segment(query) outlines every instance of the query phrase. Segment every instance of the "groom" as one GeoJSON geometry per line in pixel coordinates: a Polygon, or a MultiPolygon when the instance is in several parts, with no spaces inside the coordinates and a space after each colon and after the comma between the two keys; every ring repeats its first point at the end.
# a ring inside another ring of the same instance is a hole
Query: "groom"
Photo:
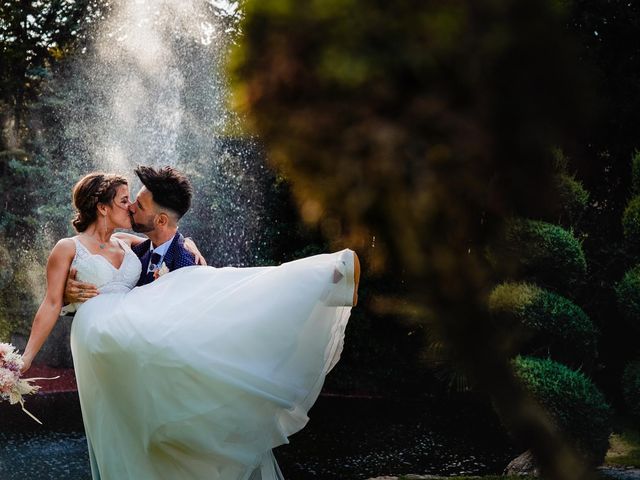
{"type": "MultiPolygon", "coordinates": [[[[135,202],[131,204],[130,209],[132,228],[135,232],[144,233],[149,239],[131,248],[141,260],[142,270],[137,286],[142,286],[152,282],[163,272],[197,264],[193,254],[184,248],[185,239],[178,231],[178,221],[190,209],[193,192],[190,182],[182,173],[168,166],[158,169],[140,165],[135,171],[143,186],[138,193],[135,202]]],[[[75,280],[75,270],[68,277],[64,293],[65,303],[76,303],[83,302],[98,294],[96,286],[75,280]]],[[[207,264],[201,258],[201,264],[207,264]]]]}
{"type": "Polygon", "coordinates": [[[162,271],[172,271],[179,268],[196,264],[194,256],[184,248],[184,238],[178,231],[178,221],[190,208],[192,196],[192,186],[185,176],[171,167],[167,167],[157,170],[151,167],[141,166],[134,170],[143,185],[137,195],[136,200],[130,207],[130,213],[133,231],[146,234],[149,239],[131,248],[140,259],[142,264],[142,273],[136,286],[142,286],[152,282],[162,271]]]}

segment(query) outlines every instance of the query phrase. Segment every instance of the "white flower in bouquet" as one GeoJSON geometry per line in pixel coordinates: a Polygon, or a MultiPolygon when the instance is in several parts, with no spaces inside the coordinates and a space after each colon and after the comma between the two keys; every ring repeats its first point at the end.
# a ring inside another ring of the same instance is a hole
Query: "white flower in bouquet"
{"type": "Polygon", "coordinates": [[[37,418],[25,409],[23,396],[37,392],[41,387],[30,383],[42,379],[54,379],[60,377],[44,378],[35,378],[21,379],[21,370],[24,365],[22,358],[13,345],[5,343],[0,343],[0,399],[7,400],[12,404],[20,403],[22,410],[39,423],[42,424],[37,418]]]}

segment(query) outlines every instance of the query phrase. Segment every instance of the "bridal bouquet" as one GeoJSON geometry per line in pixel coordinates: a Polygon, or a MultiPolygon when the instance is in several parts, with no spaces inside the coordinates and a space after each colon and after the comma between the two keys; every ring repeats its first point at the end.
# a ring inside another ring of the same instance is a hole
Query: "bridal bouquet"
{"type": "Polygon", "coordinates": [[[54,379],[60,377],[44,378],[35,378],[21,379],[21,369],[23,366],[22,356],[18,353],[13,345],[5,343],[0,343],[0,399],[7,400],[12,404],[20,403],[22,410],[39,423],[42,424],[36,417],[25,409],[23,395],[32,394],[38,391],[41,386],[33,385],[30,382],[43,379],[54,379]]]}

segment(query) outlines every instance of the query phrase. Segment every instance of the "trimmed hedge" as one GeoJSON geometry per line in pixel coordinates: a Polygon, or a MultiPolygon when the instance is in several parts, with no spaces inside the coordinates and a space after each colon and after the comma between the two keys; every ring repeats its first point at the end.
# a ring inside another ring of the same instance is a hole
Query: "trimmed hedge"
{"type": "Polygon", "coordinates": [[[636,330],[640,331],[640,264],[627,272],[615,288],[619,309],[623,316],[636,330]]]}
{"type": "Polygon", "coordinates": [[[558,213],[561,223],[567,225],[574,225],[579,221],[587,207],[589,198],[589,194],[582,184],[572,176],[566,173],[561,173],[556,175],[555,180],[555,185],[558,195],[559,204],[558,213]]]}
{"type": "Polygon", "coordinates": [[[526,353],[538,356],[549,356],[564,363],[577,366],[592,362],[597,356],[597,345],[598,329],[582,309],[569,300],[557,294],[526,283],[506,283],[497,286],[489,297],[489,309],[493,315],[511,319],[524,327],[529,333],[525,348],[526,353]]]}
{"type": "Polygon", "coordinates": [[[638,360],[628,364],[625,369],[622,380],[623,394],[629,413],[637,419],[640,420],[640,360],[638,360]]]}
{"type": "Polygon", "coordinates": [[[572,233],[558,226],[540,221],[521,219],[512,219],[507,223],[504,238],[490,251],[490,258],[496,267],[508,271],[511,277],[521,280],[527,280],[564,293],[571,293],[584,279],[587,268],[585,256],[580,243],[572,233]]]}
{"type": "Polygon", "coordinates": [[[594,466],[602,464],[609,446],[609,436],[612,431],[611,424],[612,412],[603,395],[591,381],[583,373],[575,371],[552,360],[518,356],[513,363],[516,374],[527,388],[548,412],[557,426],[576,447],[585,460],[594,466]]]}
{"type": "Polygon", "coordinates": [[[538,287],[532,284],[523,282],[519,283],[503,283],[494,288],[489,297],[488,303],[491,314],[512,314],[521,317],[524,315],[526,307],[532,303],[542,290],[538,287]]]}

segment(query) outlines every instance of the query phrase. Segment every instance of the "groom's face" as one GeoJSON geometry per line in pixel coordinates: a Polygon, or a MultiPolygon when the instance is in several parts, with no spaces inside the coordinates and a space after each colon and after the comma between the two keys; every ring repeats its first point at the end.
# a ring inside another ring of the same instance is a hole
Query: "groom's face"
{"type": "Polygon", "coordinates": [[[138,193],[135,201],[131,205],[129,209],[131,218],[132,228],[133,231],[141,233],[147,233],[155,230],[155,220],[157,215],[156,206],[153,201],[153,197],[151,192],[143,186],[138,193]]]}

